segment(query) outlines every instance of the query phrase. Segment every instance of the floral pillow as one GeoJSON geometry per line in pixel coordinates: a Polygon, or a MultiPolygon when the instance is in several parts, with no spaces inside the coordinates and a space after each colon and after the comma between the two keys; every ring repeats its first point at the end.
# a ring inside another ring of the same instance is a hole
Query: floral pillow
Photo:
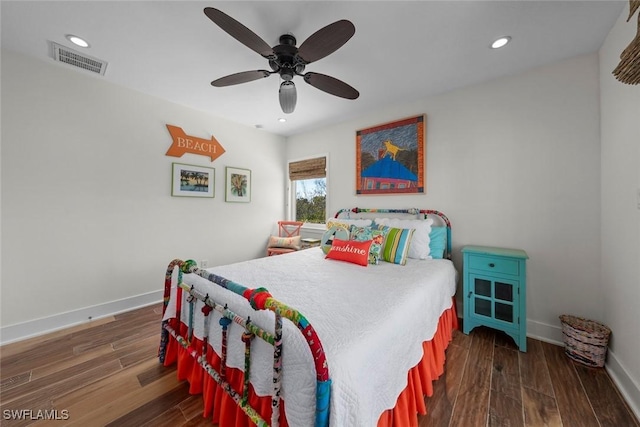
{"type": "Polygon", "coordinates": [[[381,256],[382,250],[382,246],[384,243],[384,239],[386,235],[386,230],[378,229],[374,229],[370,227],[359,227],[352,225],[350,229],[350,240],[363,241],[371,240],[372,242],[369,252],[369,264],[377,265],[381,256]]]}
{"type": "Polygon", "coordinates": [[[372,228],[368,226],[364,227],[360,227],[355,225],[351,225],[349,231],[349,239],[352,240],[361,241],[372,240],[372,228]]]}

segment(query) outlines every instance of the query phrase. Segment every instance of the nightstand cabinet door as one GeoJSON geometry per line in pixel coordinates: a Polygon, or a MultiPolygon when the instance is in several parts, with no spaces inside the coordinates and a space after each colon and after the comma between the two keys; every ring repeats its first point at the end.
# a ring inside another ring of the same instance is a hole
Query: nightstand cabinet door
{"type": "Polygon", "coordinates": [[[527,256],[524,251],[499,248],[474,246],[467,246],[463,248],[464,276],[463,280],[464,302],[464,315],[463,330],[466,335],[475,327],[482,325],[503,331],[512,337],[522,352],[526,351],[526,262],[527,256]]]}
{"type": "Polygon", "coordinates": [[[489,276],[470,274],[472,292],[467,294],[470,300],[470,309],[475,316],[483,316],[490,320],[498,322],[504,322],[511,326],[518,324],[518,300],[519,288],[518,283],[507,279],[496,279],[489,276]]]}

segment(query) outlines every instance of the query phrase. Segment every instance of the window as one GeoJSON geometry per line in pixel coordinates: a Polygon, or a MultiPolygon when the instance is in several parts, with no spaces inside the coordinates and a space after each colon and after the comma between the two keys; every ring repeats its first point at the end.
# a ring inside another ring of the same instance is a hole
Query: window
{"type": "Polygon", "coordinates": [[[302,160],[289,163],[289,178],[291,182],[291,213],[292,219],[309,223],[315,223],[324,224],[326,220],[326,157],[321,157],[302,160]]]}

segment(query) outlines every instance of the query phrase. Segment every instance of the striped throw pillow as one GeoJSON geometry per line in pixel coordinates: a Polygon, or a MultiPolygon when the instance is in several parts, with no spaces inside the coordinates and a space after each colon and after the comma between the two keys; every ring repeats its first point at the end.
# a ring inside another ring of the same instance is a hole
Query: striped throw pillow
{"type": "Polygon", "coordinates": [[[395,228],[383,226],[381,229],[386,229],[386,235],[382,253],[382,259],[385,261],[401,265],[405,265],[409,248],[415,229],[407,229],[395,228]]]}

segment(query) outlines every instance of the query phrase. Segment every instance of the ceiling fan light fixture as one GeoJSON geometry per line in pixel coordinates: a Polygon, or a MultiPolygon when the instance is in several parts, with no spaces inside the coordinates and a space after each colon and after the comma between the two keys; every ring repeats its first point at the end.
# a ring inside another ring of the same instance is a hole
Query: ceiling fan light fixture
{"type": "Polygon", "coordinates": [[[279,93],[279,99],[282,110],[285,114],[289,114],[293,112],[295,108],[297,100],[297,93],[295,85],[292,81],[283,81],[280,86],[279,93]]]}
{"type": "Polygon", "coordinates": [[[509,36],[502,36],[494,41],[491,45],[492,50],[493,49],[498,49],[505,46],[507,44],[511,41],[511,37],[509,36]]]}

